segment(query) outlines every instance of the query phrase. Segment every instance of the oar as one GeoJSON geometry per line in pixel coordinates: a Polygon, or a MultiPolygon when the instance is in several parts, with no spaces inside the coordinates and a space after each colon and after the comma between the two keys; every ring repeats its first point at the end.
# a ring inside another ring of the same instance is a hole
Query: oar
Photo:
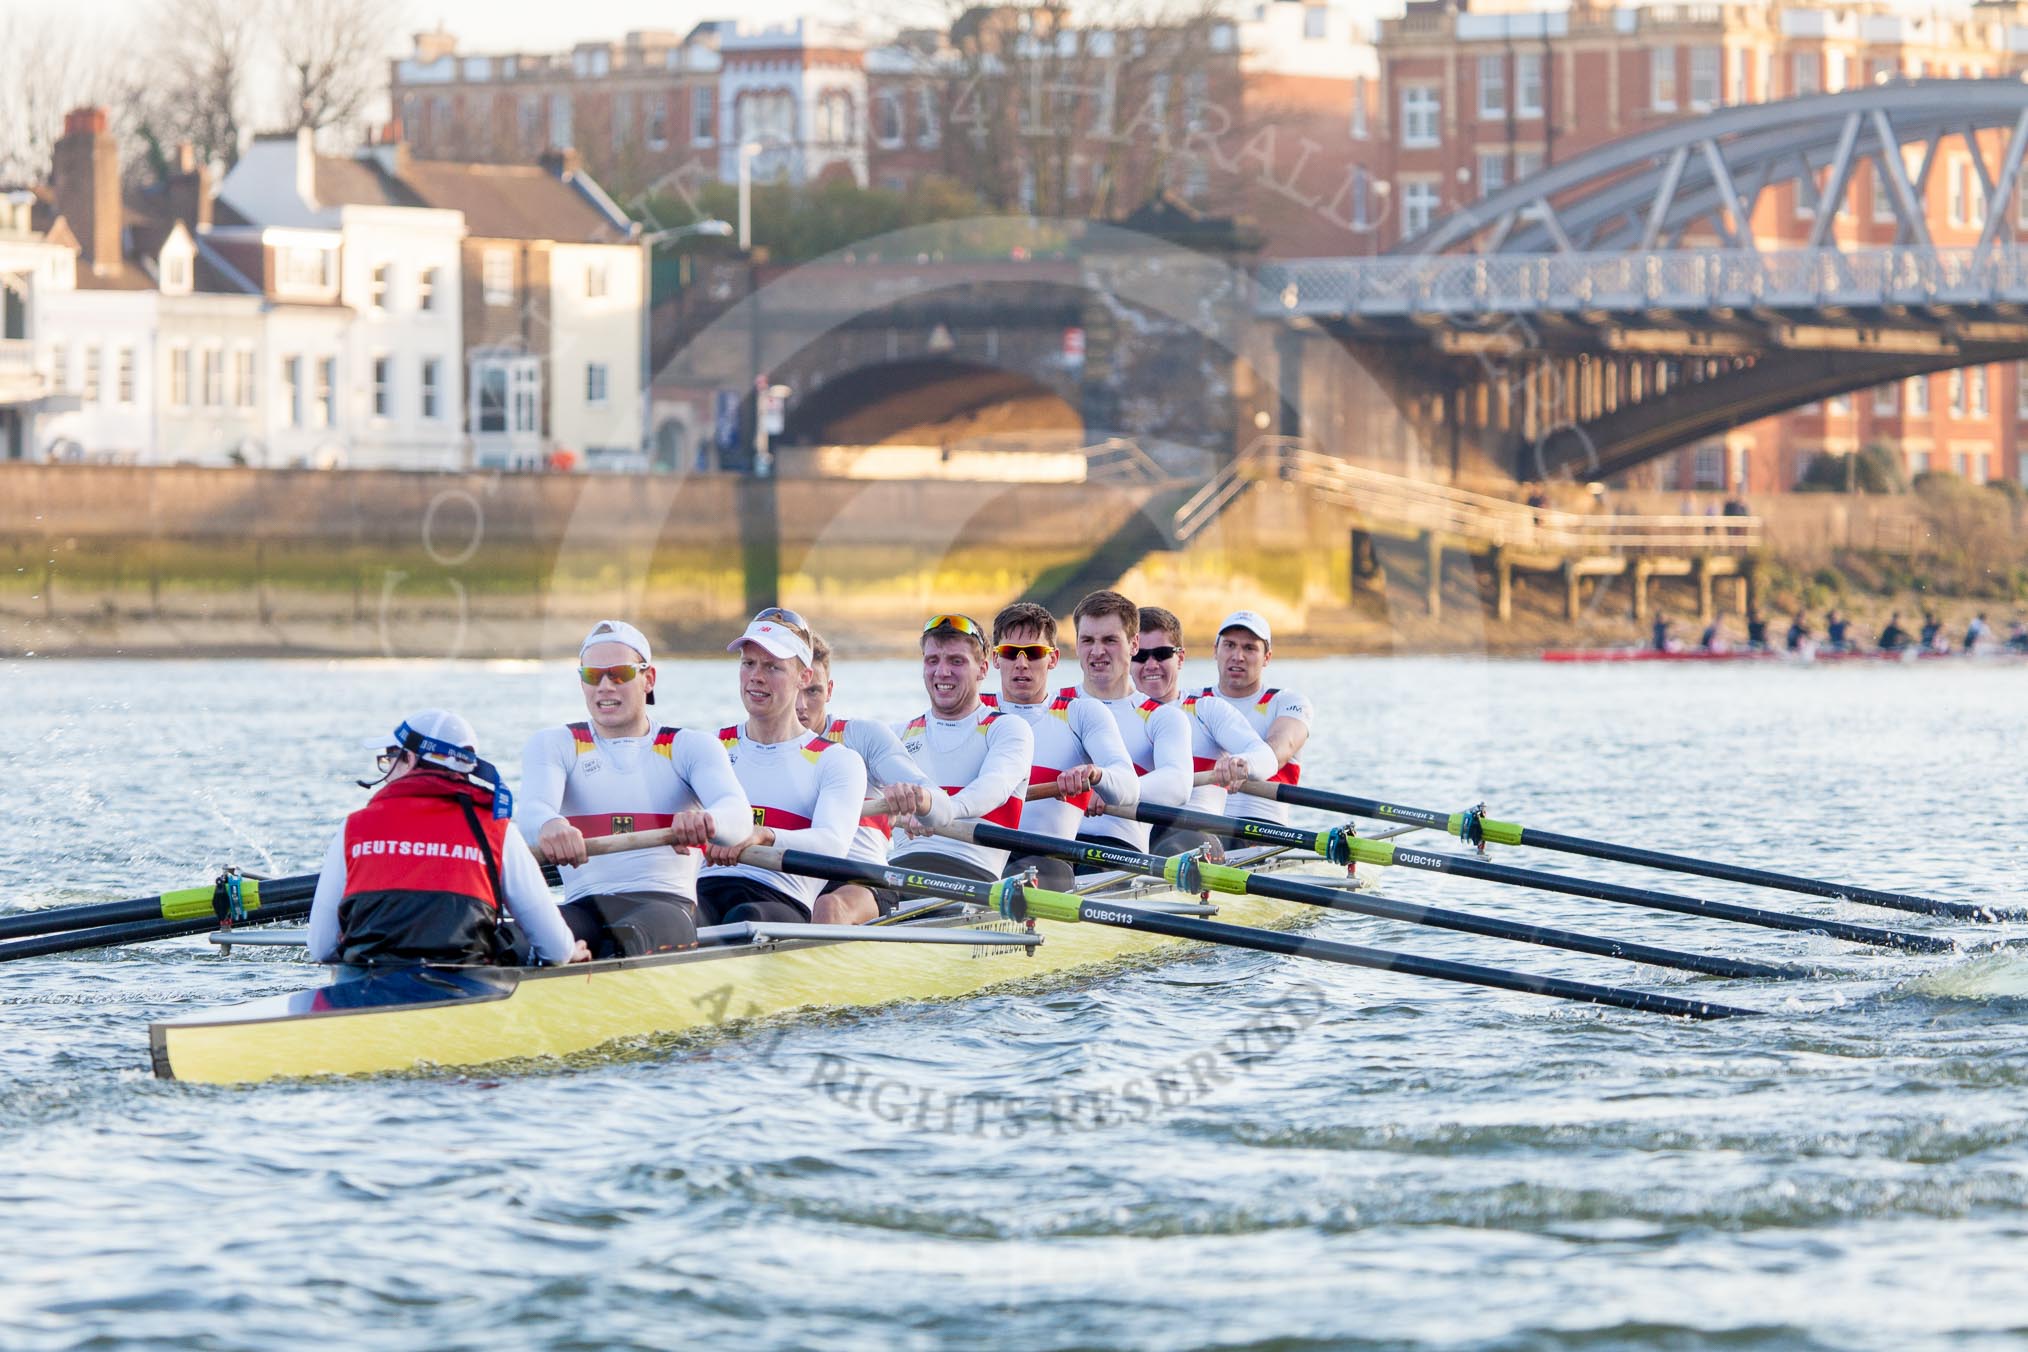
{"type": "MultiPolygon", "coordinates": [[[[199,917],[216,918],[214,900],[223,881],[202,887],[183,889],[131,900],[54,908],[0,917],[0,940],[134,921],[192,920],[199,917]]],[[[318,877],[315,873],[276,879],[240,879],[241,903],[249,913],[267,902],[311,895],[318,877]]]]}
{"type": "Polygon", "coordinates": [[[1475,825],[1484,840],[1507,845],[1533,847],[1899,910],[1988,923],[2028,919],[2028,910],[1947,901],[1807,877],[1526,828],[1517,823],[1478,818],[1469,813],[1447,813],[1390,804],[1377,800],[1313,788],[1253,780],[1244,787],[1247,793],[1287,804],[1399,823],[1410,822],[1469,839],[1475,825]]]}
{"type": "MultiPolygon", "coordinates": [[[[207,909],[202,917],[117,923],[0,943],[0,962],[100,947],[137,943],[215,931],[219,919],[207,909]]],[[[258,911],[249,915],[247,923],[262,923],[303,918],[310,912],[314,875],[310,887],[297,899],[277,901],[271,895],[258,911]]]]}
{"type": "Polygon", "coordinates": [[[742,859],[763,868],[829,880],[866,882],[918,895],[964,896],[1016,920],[1032,917],[1059,922],[1090,923],[1245,949],[1634,1010],[1704,1020],[1755,1014],[1759,1011],[1667,995],[1480,966],[1159,912],[1027,886],[1014,879],[979,882],[770,847],[749,848],[742,859]]]}
{"type": "Polygon", "coordinates": [[[1185,893],[1208,890],[1304,903],[1334,910],[1729,978],[1779,980],[1804,979],[1814,975],[1806,968],[1714,956],[1601,938],[1572,931],[1513,922],[1446,909],[1422,906],[1375,896],[1350,896],[1330,888],[1200,860],[1189,854],[1165,858],[1089,841],[1076,841],[967,821],[939,829],[939,834],[991,848],[1002,848],[1161,877],[1185,893]]]}
{"type": "Polygon", "coordinates": [[[1236,838],[1291,845],[1319,853],[1337,863],[1357,863],[1431,871],[1660,910],[1801,933],[1819,933],[1855,943],[1920,952],[1952,952],[1958,945],[1951,939],[1692,898],[1614,884],[1595,882],[1498,864],[1470,857],[1406,850],[1392,844],[1362,839],[1340,829],[1313,831],[1144,803],[1127,808],[1107,807],[1110,814],[1164,826],[1175,826],[1236,838]]]}

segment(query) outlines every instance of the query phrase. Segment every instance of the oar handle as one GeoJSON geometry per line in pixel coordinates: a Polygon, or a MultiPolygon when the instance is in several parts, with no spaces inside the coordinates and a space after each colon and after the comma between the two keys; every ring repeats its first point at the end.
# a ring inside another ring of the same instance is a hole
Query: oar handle
{"type": "Polygon", "coordinates": [[[661,847],[676,847],[697,848],[692,842],[678,839],[678,833],[672,828],[660,828],[648,830],[613,834],[606,836],[586,838],[585,851],[588,856],[598,856],[661,847]]]}

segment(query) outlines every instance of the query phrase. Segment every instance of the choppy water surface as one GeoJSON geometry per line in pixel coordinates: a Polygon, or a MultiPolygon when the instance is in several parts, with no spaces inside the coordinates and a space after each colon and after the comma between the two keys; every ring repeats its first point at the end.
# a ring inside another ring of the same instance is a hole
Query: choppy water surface
{"type": "MultiPolygon", "coordinates": [[[[1384,878],[1387,893],[1691,947],[1817,962],[1817,983],[1759,989],[1335,915],[1318,932],[1545,972],[1704,993],[1773,1011],[1770,1019],[1701,1026],[1231,952],[1050,990],[803,1024],[776,1038],[679,1047],[525,1074],[207,1090],[150,1079],[145,1028],[150,1018],[302,987],[320,971],[269,950],[218,958],[196,940],[0,968],[0,1345],[270,1347],[288,1340],[375,1346],[1267,1347],[1480,1348],[2019,1346],[2028,1326],[2028,968],[2013,958],[1892,957],[1825,941],[1403,873],[1384,878]],[[1126,1082],[1165,1077],[1167,1102],[1135,1114],[1108,1107],[1126,1082]],[[1232,1030],[1250,1022],[1284,1030],[1235,1052],[1232,1030]]],[[[2022,668],[1568,670],[1524,663],[1288,661],[1272,671],[1328,711],[1306,756],[1306,780],[1435,807],[1487,799],[1497,816],[1973,899],[2020,901],[2022,668]]],[[[223,862],[287,874],[312,868],[363,767],[354,746],[421,704],[460,706],[508,766],[529,730],[575,712],[567,667],[252,662],[158,665],[28,661],[0,666],[0,897],[6,906],[105,899],[203,882],[223,862]]],[[[715,726],[736,716],[729,664],[665,667],[664,715],[715,726]]],[[[906,716],[921,702],[908,664],[841,671],[839,711],[906,716]]],[[[1684,880],[1681,891],[1914,928],[1938,922],[1684,880]]],[[[1657,876],[1510,850],[1501,859],[1659,884],[1657,876]]]]}

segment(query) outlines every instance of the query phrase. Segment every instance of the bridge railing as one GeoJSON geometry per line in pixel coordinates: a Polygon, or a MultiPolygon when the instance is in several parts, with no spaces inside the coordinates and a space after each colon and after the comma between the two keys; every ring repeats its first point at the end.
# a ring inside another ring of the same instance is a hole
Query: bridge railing
{"type": "Polygon", "coordinates": [[[1184,543],[1253,483],[1290,482],[1327,501],[1355,510],[1376,529],[1426,531],[1484,545],[1557,556],[1665,552],[1743,552],[1761,547],[1763,523],[1756,517],[1664,515],[1632,516],[1580,513],[1542,507],[1377,470],[1317,452],[1300,438],[1270,436],[1255,439],[1224,473],[1212,480],[1177,512],[1173,536],[1184,543]]]}
{"type": "Polygon", "coordinates": [[[1296,260],[1262,267],[1260,313],[1387,317],[1411,315],[1740,308],[1809,309],[1836,306],[2028,303],[2028,247],[2009,247],[1750,250],[1695,250],[1527,255],[1461,255],[1296,260]]]}

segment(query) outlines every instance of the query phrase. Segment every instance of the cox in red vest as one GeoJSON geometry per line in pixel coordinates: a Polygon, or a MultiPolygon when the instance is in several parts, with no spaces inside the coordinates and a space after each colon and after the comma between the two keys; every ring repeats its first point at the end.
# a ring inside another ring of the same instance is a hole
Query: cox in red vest
{"type": "Polygon", "coordinates": [[[339,912],[338,961],[352,964],[433,963],[493,963],[502,951],[497,936],[501,907],[500,861],[510,821],[494,814],[494,792],[424,763],[379,789],[366,806],[348,816],[344,833],[345,882],[339,912]]]}

